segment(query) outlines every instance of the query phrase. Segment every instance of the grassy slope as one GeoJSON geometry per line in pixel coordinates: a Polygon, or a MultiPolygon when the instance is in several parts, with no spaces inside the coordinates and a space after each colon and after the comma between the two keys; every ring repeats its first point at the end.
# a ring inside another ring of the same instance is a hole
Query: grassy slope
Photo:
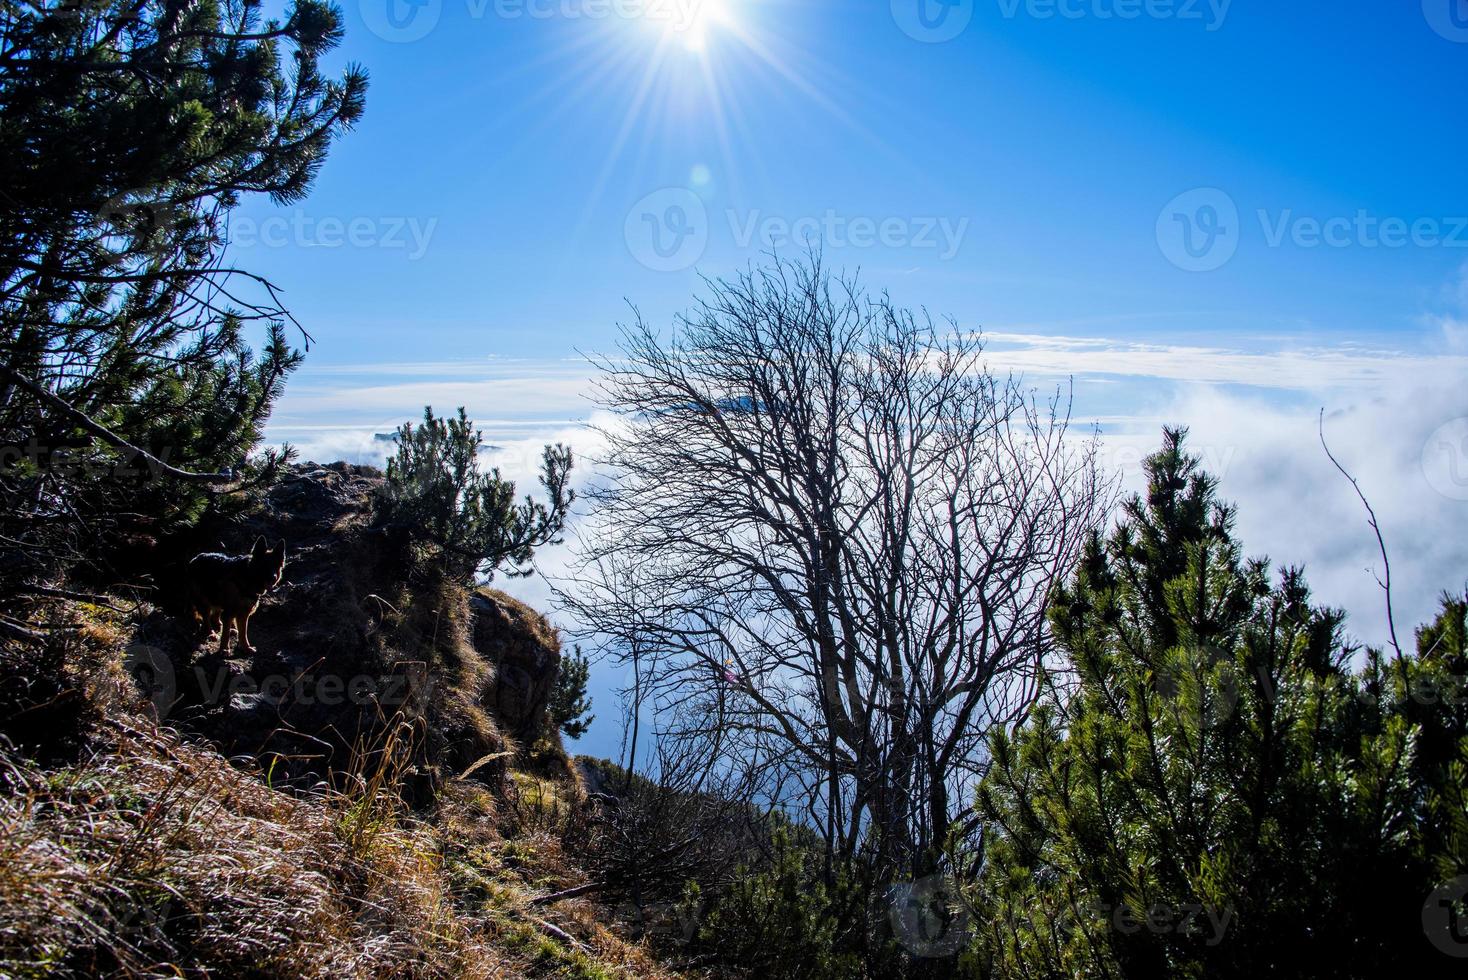
{"type": "MultiPolygon", "coordinates": [[[[378,727],[369,752],[333,757],[331,777],[311,787],[294,772],[287,792],[280,777],[286,766],[220,735],[217,709],[199,714],[198,724],[163,727],[122,666],[129,645],[151,627],[155,643],[162,612],[115,597],[51,603],[44,617],[63,628],[47,650],[0,649],[0,977],[673,977],[640,946],[616,935],[613,915],[585,899],[533,907],[532,898],[589,880],[560,846],[561,832],[584,792],[555,737],[518,749],[474,719],[486,673],[463,628],[414,626],[413,596],[394,595],[401,625],[366,620],[376,602],[331,605],[331,631],[344,632],[339,617],[359,617],[363,662],[419,658],[439,665],[431,700],[409,724],[378,727]],[[483,779],[459,746],[485,743],[512,759],[509,779],[483,779]],[[431,801],[410,809],[402,799],[426,758],[433,766],[431,801]]],[[[272,602],[314,608],[341,595],[297,584],[272,602]]],[[[438,593],[418,599],[461,618],[467,596],[438,593]]],[[[290,608],[275,608],[280,620],[307,620],[290,608]]],[[[325,551],[307,573],[330,565],[325,551]]],[[[249,672],[251,664],[231,661],[228,670],[249,672]]],[[[272,640],[271,619],[259,635],[272,640]]],[[[205,653],[184,651],[184,663],[205,653]]]]}
{"type": "Polygon", "coordinates": [[[441,977],[670,977],[641,948],[616,937],[595,905],[571,902],[534,910],[529,898],[585,880],[560,849],[558,828],[579,788],[567,769],[539,760],[530,772],[512,771],[511,791],[498,795],[472,779],[450,780],[427,811],[409,812],[393,788],[391,772],[363,772],[343,781],[349,789],[302,795],[270,788],[268,773],[248,759],[233,765],[215,751],[153,723],[118,666],[122,649],[105,641],[116,630],[98,623],[67,666],[90,722],[75,744],[43,761],[0,741],[0,976],[441,977]]]}

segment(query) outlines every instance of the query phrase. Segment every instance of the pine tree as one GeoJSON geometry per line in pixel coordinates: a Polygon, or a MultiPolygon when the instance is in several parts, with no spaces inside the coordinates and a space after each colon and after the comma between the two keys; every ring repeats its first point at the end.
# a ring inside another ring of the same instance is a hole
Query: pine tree
{"type": "Polygon", "coordinates": [[[467,586],[480,574],[492,578],[502,568],[509,577],[526,576],[535,549],[558,542],[575,495],[568,482],[573,462],[572,450],[562,445],[544,447],[540,483],[548,498],[546,505],[527,497],[517,505],[515,483],[502,478],[498,469],[482,473],[478,459],[483,437],[460,406],[457,418],[438,418],[428,406],[419,425],[404,424],[396,435],[396,453],[387,463],[386,480],[378,497],[377,516],[381,526],[405,538],[412,564],[430,568],[467,586]]]}
{"type": "Polygon", "coordinates": [[[146,4],[115,0],[67,0],[6,6],[0,17],[0,336],[0,537],[0,593],[99,555],[99,543],[126,514],[185,517],[201,503],[200,486],[236,477],[299,354],[285,342],[290,319],[269,282],[231,266],[225,252],[228,215],[246,194],[264,194],[283,204],[303,197],[334,139],[362,113],[366,77],[356,66],[331,81],[320,72],[320,59],[342,39],[340,11],[318,0],[299,0],[281,21],[265,18],[260,0],[166,0],[146,4]],[[257,353],[246,342],[252,324],[265,340],[257,353]]]}
{"type": "MultiPolygon", "coordinates": [[[[1244,560],[1233,532],[1233,511],[1216,499],[1216,484],[1185,451],[1183,431],[1167,431],[1163,448],[1147,461],[1148,491],[1128,503],[1113,533],[1092,540],[1070,582],[1056,597],[1050,622],[1068,663],[1052,672],[1048,695],[1023,729],[991,740],[993,767],[976,794],[986,832],[983,872],[973,893],[982,930],[978,959],[999,977],[1371,977],[1412,955],[1434,956],[1415,921],[1432,886],[1413,841],[1430,817],[1413,786],[1413,753],[1422,730],[1388,698],[1363,698],[1370,679],[1351,676],[1338,613],[1313,606],[1300,570],[1287,569],[1272,578],[1264,560],[1244,560]]],[[[1436,782],[1461,794],[1462,773],[1436,782]]]]}
{"type": "Polygon", "coordinates": [[[590,665],[588,659],[578,646],[571,656],[562,658],[556,679],[549,698],[548,709],[552,723],[566,735],[574,740],[579,739],[589,730],[594,718],[590,713],[592,705],[587,693],[590,665]]]}

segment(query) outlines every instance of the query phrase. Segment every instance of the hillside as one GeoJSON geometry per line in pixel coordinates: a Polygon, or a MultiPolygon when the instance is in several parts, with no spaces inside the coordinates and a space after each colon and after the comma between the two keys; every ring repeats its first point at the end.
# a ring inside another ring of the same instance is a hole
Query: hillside
{"type": "Polygon", "coordinates": [[[0,698],[0,975],[20,977],[563,977],[671,976],[622,920],[588,897],[531,905],[534,898],[583,885],[589,878],[563,844],[586,824],[590,804],[544,708],[560,660],[557,630],[539,614],[499,591],[412,580],[394,541],[372,526],[372,498],[382,476],[369,468],[296,466],[253,504],[230,516],[212,515],[185,538],[146,540],[138,550],[143,589],[87,593],[61,588],[35,600],[32,619],[50,624],[46,646],[7,644],[0,698]],[[183,557],[207,546],[246,550],[257,535],[288,542],[284,576],[249,625],[256,654],[217,654],[179,615],[183,557]]]}

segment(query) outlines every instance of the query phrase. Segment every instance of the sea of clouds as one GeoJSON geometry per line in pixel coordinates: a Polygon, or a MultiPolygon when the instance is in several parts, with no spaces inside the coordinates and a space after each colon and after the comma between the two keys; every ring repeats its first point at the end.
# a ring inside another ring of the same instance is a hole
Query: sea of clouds
{"type": "MultiPolygon", "coordinates": [[[[1356,346],[1256,348],[1163,344],[999,331],[988,334],[990,371],[1016,374],[1039,394],[1070,392],[1076,438],[1099,432],[1104,466],[1129,494],[1143,489],[1142,460],[1159,445],[1163,425],[1188,426],[1190,447],[1218,479],[1222,497],[1237,504],[1237,531],[1249,554],[1270,556],[1276,566],[1303,565],[1318,601],[1348,611],[1348,631],[1357,642],[1383,647],[1389,639],[1382,556],[1356,488],[1336,469],[1321,444],[1322,425],[1331,449],[1375,509],[1390,560],[1396,629],[1403,646],[1411,642],[1413,628],[1433,616],[1440,593],[1468,588],[1468,386],[1468,275],[1468,268],[1439,315],[1425,319],[1411,350],[1356,346]]],[[[618,421],[597,405],[594,368],[585,361],[532,362],[488,361],[305,368],[286,393],[267,436],[296,445],[303,459],[382,465],[392,449],[391,433],[431,403],[441,415],[463,404],[484,431],[484,462],[526,489],[535,489],[543,445],[564,442],[577,452],[576,486],[596,480],[603,428],[618,421]]],[[[544,549],[536,558],[540,576],[495,583],[556,616],[551,580],[565,577],[572,559],[568,545],[544,549]]],[[[615,754],[617,715],[609,703],[621,678],[603,669],[593,675],[593,693],[604,707],[583,748],[615,754]]]]}

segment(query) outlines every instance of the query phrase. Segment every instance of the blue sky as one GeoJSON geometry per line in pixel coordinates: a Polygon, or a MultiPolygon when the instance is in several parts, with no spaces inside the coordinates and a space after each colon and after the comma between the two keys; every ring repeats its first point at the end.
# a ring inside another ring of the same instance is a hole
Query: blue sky
{"type": "Polygon", "coordinates": [[[341,60],[363,63],[373,78],[364,122],[335,148],[308,201],[282,209],[251,201],[235,217],[236,256],[277,283],[316,341],[271,427],[312,454],[369,458],[381,448],[370,439],[431,401],[445,411],[464,403],[520,475],[543,438],[583,439],[589,371],[576,352],[609,349],[631,302],[657,324],[689,305],[701,274],[728,274],[774,244],[789,254],[812,234],[832,266],[861,269],[868,284],[992,334],[993,362],[1044,385],[1075,377],[1077,416],[1102,423],[1119,468],[1130,473],[1164,421],[1190,423],[1240,508],[1249,546],[1318,569],[1317,592],[1350,610],[1364,637],[1380,638],[1379,605],[1357,504],[1322,466],[1314,424],[1325,407],[1335,442],[1376,500],[1399,559],[1410,622],[1468,574],[1468,550],[1440,531],[1465,517],[1468,474],[1468,163],[1468,0],[1232,0],[950,0],[858,0],[558,0],[348,0],[341,60]]]}
{"type": "Polygon", "coordinates": [[[973,0],[964,32],[946,43],[920,43],[903,32],[888,0],[722,0],[732,25],[710,24],[701,54],[669,38],[654,7],[642,19],[596,15],[599,0],[427,0],[416,21],[434,27],[418,41],[383,41],[363,18],[404,0],[349,0],[343,58],[362,62],[373,78],[365,122],[333,151],[311,198],[288,214],[374,222],[376,239],[391,240],[393,221],[415,222],[427,244],[327,247],[309,224],[283,247],[251,247],[251,259],[287,288],[294,308],[321,341],[315,363],[498,356],[543,358],[606,343],[626,297],[660,318],[685,305],[695,286],[694,269],[665,272],[644,268],[624,234],[630,209],[648,194],[673,187],[696,190],[707,210],[708,242],[695,269],[719,274],[756,254],[765,221],[907,222],[898,238],[920,239],[928,221],[966,228],[955,255],[935,233],[936,247],[827,245],[832,261],[856,267],[903,299],[994,329],[1017,324],[1089,335],[1227,338],[1254,345],[1309,337],[1401,343],[1468,253],[1468,229],[1457,229],[1457,245],[1387,247],[1271,246],[1260,219],[1371,217],[1444,223],[1468,213],[1463,164],[1468,152],[1468,46],[1436,34],[1417,0],[1389,3],[1158,2],[1158,18],[1133,0],[973,0]],[[1222,268],[1202,275],[1177,269],[1157,245],[1157,218],[1170,199],[1196,188],[1220,188],[1240,209],[1238,253],[1222,268]],[[662,61],[634,109],[652,61],[662,61]]]}

